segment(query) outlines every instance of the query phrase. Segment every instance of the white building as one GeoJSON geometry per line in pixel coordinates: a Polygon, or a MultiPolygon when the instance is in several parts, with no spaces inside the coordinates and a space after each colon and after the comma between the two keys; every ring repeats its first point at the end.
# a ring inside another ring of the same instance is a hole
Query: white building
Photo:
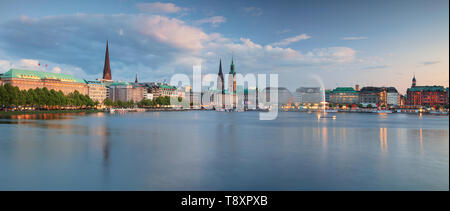
{"type": "Polygon", "coordinates": [[[151,100],[153,100],[153,94],[151,93],[145,93],[144,95],[144,99],[151,100]]]}
{"type": "Polygon", "coordinates": [[[399,96],[398,92],[391,91],[388,90],[387,93],[387,103],[388,105],[397,106],[399,105],[399,96]]]}

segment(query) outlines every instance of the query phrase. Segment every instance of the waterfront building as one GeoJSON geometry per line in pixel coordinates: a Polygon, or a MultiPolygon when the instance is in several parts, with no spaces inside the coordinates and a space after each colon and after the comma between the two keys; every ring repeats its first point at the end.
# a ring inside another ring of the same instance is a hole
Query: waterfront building
{"type": "Polygon", "coordinates": [[[215,101],[215,106],[221,108],[225,109],[225,93],[224,78],[222,70],[221,58],[220,60],[219,63],[219,70],[217,78],[217,90],[213,96],[213,98],[215,101]]]}
{"type": "Polygon", "coordinates": [[[332,92],[332,90],[328,89],[326,89],[325,92],[325,102],[329,102],[328,103],[330,102],[330,95],[332,92]]]}
{"type": "Polygon", "coordinates": [[[73,77],[73,76],[66,74],[47,72],[30,70],[16,69],[10,69],[8,72],[4,73],[1,77],[2,84],[11,84],[12,86],[16,86],[21,90],[25,90],[45,87],[50,90],[53,89],[56,91],[62,91],[66,95],[75,91],[77,91],[82,95],[88,94],[88,87],[85,80],[73,77]]]}
{"type": "Polygon", "coordinates": [[[158,97],[168,96],[171,97],[178,97],[177,93],[177,89],[175,86],[171,86],[166,84],[158,83],[154,83],[152,84],[151,84],[146,87],[147,91],[147,93],[151,93],[155,98],[158,97]]]}
{"type": "Polygon", "coordinates": [[[385,105],[386,106],[398,106],[399,102],[399,96],[398,92],[395,87],[363,87],[360,92],[360,103],[366,108],[369,104],[374,107],[385,105]]]}
{"type": "Polygon", "coordinates": [[[296,90],[294,96],[294,103],[298,104],[302,104],[306,103],[311,104],[319,104],[322,100],[322,96],[320,87],[301,87],[297,89],[296,90]]]}
{"type": "Polygon", "coordinates": [[[406,105],[413,106],[428,106],[433,107],[438,105],[440,106],[449,104],[448,103],[448,94],[446,89],[442,86],[417,86],[416,83],[416,79],[414,75],[412,82],[411,88],[407,88],[407,94],[406,105]]]}
{"type": "Polygon", "coordinates": [[[145,93],[144,95],[144,99],[149,100],[153,100],[153,94],[151,93],[145,93]]]}
{"type": "Polygon", "coordinates": [[[244,97],[243,102],[245,111],[246,110],[250,109],[248,108],[257,109],[258,107],[258,88],[256,87],[252,87],[250,88],[244,89],[244,97]]]}
{"type": "MultiPolygon", "coordinates": [[[[209,88],[204,92],[207,92],[210,96],[213,103],[212,107],[219,108],[235,108],[239,105],[244,105],[245,98],[245,92],[244,88],[236,85],[236,74],[233,56],[232,59],[228,76],[228,84],[225,84],[224,75],[222,71],[222,67],[221,60],[219,60],[219,71],[217,77],[217,86],[209,88]]],[[[247,97],[248,100],[248,94],[247,97]]]]}
{"type": "Polygon", "coordinates": [[[104,103],[102,102],[107,98],[108,94],[108,89],[103,82],[99,81],[86,81],[88,88],[88,95],[94,102],[97,101],[100,103],[104,103]]]}
{"type": "Polygon", "coordinates": [[[341,104],[348,104],[350,105],[355,104],[359,104],[360,100],[360,92],[351,87],[337,87],[329,93],[329,98],[330,103],[341,104]]]}
{"type": "Polygon", "coordinates": [[[142,86],[137,86],[137,85],[126,82],[114,82],[109,85],[109,98],[113,101],[124,101],[122,102],[129,101],[138,102],[144,99],[145,92],[145,88],[142,86]]]}
{"type": "MultiPolygon", "coordinates": [[[[278,106],[290,105],[294,103],[294,97],[290,91],[287,88],[283,87],[268,87],[262,90],[262,94],[265,94],[266,96],[266,101],[268,102],[271,98],[270,94],[271,90],[275,90],[277,92],[278,96],[278,106]]],[[[261,103],[265,103],[263,102],[258,102],[261,103]]]]}
{"type": "Polygon", "coordinates": [[[109,99],[113,101],[123,101],[123,102],[131,100],[132,96],[133,96],[132,91],[132,86],[130,83],[126,82],[112,82],[114,83],[109,84],[109,99]]]}
{"type": "Polygon", "coordinates": [[[386,89],[387,95],[386,99],[387,97],[386,103],[388,106],[392,106],[396,107],[399,106],[400,96],[396,88],[394,87],[387,87],[386,89]]]}
{"type": "Polygon", "coordinates": [[[366,106],[370,105],[373,107],[377,107],[379,104],[380,106],[381,98],[381,93],[383,92],[382,88],[378,87],[363,87],[360,91],[360,102],[364,107],[368,107],[366,106]]]}
{"type": "Polygon", "coordinates": [[[236,90],[237,92],[236,81],[236,74],[234,66],[234,59],[232,56],[231,66],[230,64],[229,81],[228,79],[229,85],[227,91],[228,95],[232,95],[229,97],[232,97],[232,108],[236,108],[237,102],[237,95],[236,90]]]}

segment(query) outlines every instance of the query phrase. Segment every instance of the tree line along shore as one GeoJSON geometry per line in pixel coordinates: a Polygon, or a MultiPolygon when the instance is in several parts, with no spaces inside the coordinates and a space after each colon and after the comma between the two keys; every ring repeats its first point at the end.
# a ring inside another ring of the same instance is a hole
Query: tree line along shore
{"type": "MultiPolygon", "coordinates": [[[[52,111],[53,113],[64,112],[73,112],[91,110],[100,110],[102,108],[128,108],[135,107],[156,108],[170,105],[171,99],[167,96],[154,98],[153,100],[145,99],[136,103],[132,101],[113,101],[107,98],[101,103],[97,101],[93,101],[88,95],[81,94],[77,91],[65,95],[62,91],[50,90],[45,87],[25,90],[20,90],[17,86],[13,86],[9,84],[0,85],[0,109],[3,114],[10,113],[41,113],[47,111],[52,111]]],[[[179,103],[182,99],[178,98],[179,103]]]]}

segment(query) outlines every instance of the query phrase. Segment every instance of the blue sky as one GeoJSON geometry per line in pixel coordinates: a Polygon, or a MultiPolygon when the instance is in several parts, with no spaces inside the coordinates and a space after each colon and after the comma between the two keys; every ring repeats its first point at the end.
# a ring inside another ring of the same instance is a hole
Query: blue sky
{"type": "Polygon", "coordinates": [[[47,71],[68,73],[88,79],[100,78],[103,66],[105,41],[110,40],[111,65],[114,79],[132,81],[137,72],[141,81],[155,81],[169,80],[174,73],[192,73],[192,65],[202,64],[203,73],[217,73],[219,57],[223,60],[224,68],[228,69],[232,51],[235,56],[237,73],[279,73],[279,85],[293,90],[299,86],[318,86],[317,77],[321,78],[327,88],[358,85],[365,86],[396,86],[402,93],[410,84],[412,74],[416,75],[419,85],[448,85],[449,71],[449,4],[448,0],[344,1],[212,1],[84,1],[40,1],[2,0],[0,10],[0,73],[12,67],[39,69],[36,63],[49,64],[47,71]]]}

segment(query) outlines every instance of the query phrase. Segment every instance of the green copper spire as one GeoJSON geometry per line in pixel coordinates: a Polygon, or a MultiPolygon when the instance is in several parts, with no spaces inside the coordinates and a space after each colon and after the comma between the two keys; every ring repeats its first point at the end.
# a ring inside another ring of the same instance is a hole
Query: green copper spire
{"type": "Polygon", "coordinates": [[[230,73],[228,74],[232,74],[235,75],[236,73],[234,67],[234,57],[232,54],[232,60],[230,68],[230,73]]]}

